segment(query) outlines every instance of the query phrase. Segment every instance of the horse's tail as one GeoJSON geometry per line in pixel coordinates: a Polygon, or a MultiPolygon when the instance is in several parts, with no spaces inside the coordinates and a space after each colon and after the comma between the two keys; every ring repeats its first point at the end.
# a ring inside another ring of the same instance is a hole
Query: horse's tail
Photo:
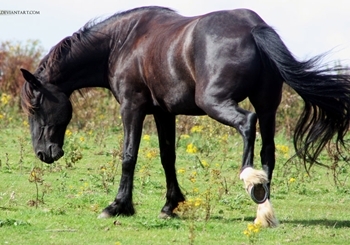
{"type": "Polygon", "coordinates": [[[251,32],[264,64],[273,69],[270,71],[279,73],[283,80],[301,96],[305,103],[304,109],[297,123],[294,134],[294,145],[297,155],[303,159],[304,163],[308,162],[312,164],[317,163],[316,159],[327,143],[334,137],[338,153],[341,154],[341,147],[345,147],[344,137],[349,128],[350,118],[350,76],[345,68],[338,67],[330,68],[319,66],[319,62],[323,56],[321,55],[304,62],[300,62],[296,60],[277,34],[274,29],[266,25],[262,25],[254,28],[251,32]]]}

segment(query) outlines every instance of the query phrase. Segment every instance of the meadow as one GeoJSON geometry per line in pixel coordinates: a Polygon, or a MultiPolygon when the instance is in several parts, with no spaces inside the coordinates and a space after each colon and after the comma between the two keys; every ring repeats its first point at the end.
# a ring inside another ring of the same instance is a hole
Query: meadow
{"type": "MultiPolygon", "coordinates": [[[[88,90],[84,96],[77,95],[72,98],[75,110],[73,119],[66,132],[63,158],[51,165],[44,164],[35,157],[31,143],[28,121],[19,108],[19,98],[5,93],[0,93],[0,244],[109,244],[114,245],[141,244],[347,244],[350,239],[350,184],[348,180],[349,165],[333,154],[334,146],[330,143],[319,159],[330,168],[314,166],[307,172],[303,164],[296,158],[289,160],[294,154],[291,132],[298,112],[292,103],[299,103],[288,90],[284,92],[285,103],[280,107],[276,140],[276,166],[272,186],[271,200],[280,223],[277,228],[264,229],[253,224],[257,206],[246,193],[239,177],[243,141],[234,129],[222,125],[206,117],[178,117],[177,132],[177,173],[180,185],[188,200],[177,209],[178,218],[165,220],[157,218],[165,200],[165,177],[160,163],[157,136],[151,116],[146,118],[135,176],[133,201],[137,212],[133,217],[116,217],[108,219],[97,219],[98,214],[114,199],[119,183],[121,168],[122,125],[117,104],[110,94],[101,90],[88,90]]],[[[259,133],[257,133],[255,160],[255,168],[260,168],[259,150],[261,145],[259,133]]]]}

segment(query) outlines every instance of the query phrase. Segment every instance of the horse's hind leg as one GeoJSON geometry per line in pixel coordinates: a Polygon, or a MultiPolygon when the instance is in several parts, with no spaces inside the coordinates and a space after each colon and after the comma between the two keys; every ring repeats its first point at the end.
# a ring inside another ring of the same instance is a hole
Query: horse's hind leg
{"type": "MultiPolygon", "coordinates": [[[[272,77],[269,77],[264,79],[262,84],[265,84],[265,89],[259,89],[257,94],[250,96],[250,99],[255,109],[259,119],[260,130],[262,141],[262,147],[260,152],[262,167],[266,173],[268,178],[268,193],[270,193],[270,188],[273,172],[275,165],[275,142],[274,142],[276,118],[276,112],[281,99],[282,82],[277,80],[272,77]]],[[[261,222],[263,226],[273,227],[278,225],[278,222],[275,216],[270,200],[270,194],[267,200],[258,206],[257,217],[256,221],[261,222]]]]}
{"type": "Polygon", "coordinates": [[[237,129],[242,136],[244,145],[243,145],[242,172],[241,177],[244,181],[247,189],[259,184],[267,183],[267,177],[265,171],[257,170],[253,169],[254,148],[255,142],[256,131],[257,115],[254,113],[243,109],[239,107],[235,101],[231,100],[224,100],[218,103],[219,98],[215,98],[216,104],[211,104],[207,101],[213,101],[208,94],[203,97],[206,100],[201,101],[201,108],[211,117],[225,124],[233,127],[237,129]]]}
{"type": "Polygon", "coordinates": [[[165,218],[174,216],[173,211],[178,205],[178,203],[184,201],[185,199],[179,187],[176,175],[175,166],[176,155],[175,150],[175,116],[167,113],[155,113],[154,116],[156,123],[158,133],[160,152],[161,162],[165,172],[167,188],[166,198],[166,202],[164,206],[161,211],[160,218],[165,218]]]}
{"type": "Polygon", "coordinates": [[[254,147],[255,142],[256,128],[257,116],[255,113],[242,109],[238,105],[234,100],[230,99],[222,98],[212,95],[210,93],[206,93],[200,95],[196,94],[196,102],[199,107],[206,112],[208,116],[226,125],[232,126],[238,130],[242,137],[244,143],[243,150],[242,169],[249,167],[253,167],[254,147]]]}
{"type": "Polygon", "coordinates": [[[269,113],[259,113],[259,119],[260,131],[262,139],[262,148],[260,153],[261,159],[262,167],[267,174],[268,180],[268,190],[269,196],[267,200],[262,203],[260,203],[258,207],[257,214],[256,222],[260,222],[263,226],[268,227],[274,227],[278,225],[278,221],[274,213],[270,200],[270,186],[272,178],[273,171],[275,166],[275,145],[274,141],[275,121],[275,112],[271,112],[269,113]]]}
{"type": "MultiPolygon", "coordinates": [[[[253,166],[254,148],[256,132],[257,115],[254,113],[240,108],[237,103],[233,100],[234,96],[228,96],[223,93],[217,93],[216,86],[212,86],[213,88],[208,88],[204,89],[205,93],[196,93],[196,104],[202,109],[211,117],[222,123],[236,128],[242,136],[244,144],[243,147],[243,154],[241,178],[244,182],[247,189],[251,190],[251,195],[254,201],[258,203],[265,201],[268,195],[268,186],[267,188],[268,178],[266,172],[262,170],[255,170],[253,166]],[[256,193],[259,195],[252,195],[256,193]]],[[[226,88],[226,90],[232,93],[230,89],[226,88]]],[[[224,87],[228,84],[224,84],[220,87],[224,87]]]]}

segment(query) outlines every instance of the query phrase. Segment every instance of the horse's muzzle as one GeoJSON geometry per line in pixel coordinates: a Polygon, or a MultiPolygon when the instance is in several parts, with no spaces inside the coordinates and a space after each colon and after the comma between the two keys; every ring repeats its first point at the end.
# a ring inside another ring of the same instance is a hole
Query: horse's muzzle
{"type": "Polygon", "coordinates": [[[36,153],[37,157],[42,161],[49,164],[53,163],[53,162],[58,160],[64,155],[64,151],[60,148],[57,146],[53,145],[49,146],[49,147],[47,152],[41,151],[43,150],[38,150],[36,153]]]}

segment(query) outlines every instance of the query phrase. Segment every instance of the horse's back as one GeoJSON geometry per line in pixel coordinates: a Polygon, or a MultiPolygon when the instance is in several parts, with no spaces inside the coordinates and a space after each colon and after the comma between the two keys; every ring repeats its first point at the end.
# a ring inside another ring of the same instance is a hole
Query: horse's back
{"type": "Polygon", "coordinates": [[[151,106],[161,107],[167,111],[176,114],[203,114],[196,101],[196,90],[215,85],[209,81],[216,76],[217,82],[224,90],[229,91],[229,96],[239,101],[248,96],[248,91],[253,83],[241,83],[242,80],[253,81],[258,70],[256,49],[250,32],[253,27],[264,22],[259,16],[252,11],[244,9],[236,9],[238,10],[213,12],[205,15],[193,17],[184,17],[174,12],[168,11],[152,11],[146,12],[142,19],[147,21],[138,22],[138,30],[143,30],[137,34],[131,46],[132,50],[126,51],[130,60],[129,53],[133,53],[133,64],[134,70],[129,66],[122,67],[130,74],[135,74],[127,76],[140,77],[138,84],[145,89],[145,96],[147,96],[151,106]]]}

